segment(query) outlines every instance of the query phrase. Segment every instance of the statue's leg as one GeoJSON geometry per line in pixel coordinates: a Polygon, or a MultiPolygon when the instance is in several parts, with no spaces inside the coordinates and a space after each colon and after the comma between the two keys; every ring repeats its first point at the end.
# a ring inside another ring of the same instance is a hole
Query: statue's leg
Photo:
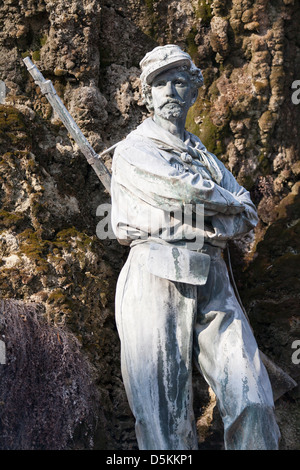
{"type": "Polygon", "coordinates": [[[121,362],[123,379],[129,403],[136,420],[136,434],[140,450],[185,450],[197,448],[197,439],[192,402],[192,380],[191,373],[193,330],[196,309],[197,287],[190,285],[171,282],[153,275],[145,269],[148,245],[140,245],[131,249],[128,259],[119,277],[116,298],[116,320],[121,343],[121,362]]]}
{"type": "Polygon", "coordinates": [[[230,283],[226,266],[221,256],[220,250],[211,250],[211,266],[209,275],[206,285],[198,288],[198,309],[195,329],[194,352],[201,371],[209,384],[217,396],[218,404],[224,425],[224,433],[225,449],[248,449],[252,450],[261,449],[278,449],[279,430],[275,419],[273,397],[271,386],[266,370],[260,359],[258,347],[250,327],[237,301],[230,283]]]}

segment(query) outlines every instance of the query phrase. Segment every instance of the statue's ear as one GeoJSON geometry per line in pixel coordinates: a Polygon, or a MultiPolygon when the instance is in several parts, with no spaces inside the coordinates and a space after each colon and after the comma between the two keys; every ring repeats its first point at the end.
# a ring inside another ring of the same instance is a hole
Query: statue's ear
{"type": "Polygon", "coordinates": [[[153,110],[153,100],[152,95],[150,92],[147,97],[146,102],[147,107],[149,110],[153,110]]]}
{"type": "Polygon", "coordinates": [[[194,89],[192,95],[192,100],[191,105],[192,105],[196,102],[198,95],[198,89],[194,89]]]}

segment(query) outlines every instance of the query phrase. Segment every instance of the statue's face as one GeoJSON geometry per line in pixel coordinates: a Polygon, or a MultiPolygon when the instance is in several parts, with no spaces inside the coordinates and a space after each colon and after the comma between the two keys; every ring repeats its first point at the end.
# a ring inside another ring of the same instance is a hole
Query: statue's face
{"type": "Polygon", "coordinates": [[[175,69],[170,69],[156,76],[152,83],[152,98],[151,103],[154,109],[154,115],[156,115],[168,119],[184,117],[185,118],[188,110],[195,101],[197,94],[197,92],[192,85],[188,72],[182,71],[175,69]]]}

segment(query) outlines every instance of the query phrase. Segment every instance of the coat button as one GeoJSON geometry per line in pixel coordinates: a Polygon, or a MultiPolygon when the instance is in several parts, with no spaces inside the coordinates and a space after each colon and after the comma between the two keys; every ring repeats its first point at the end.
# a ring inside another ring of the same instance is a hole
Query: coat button
{"type": "Polygon", "coordinates": [[[184,152],[180,154],[180,156],[183,162],[188,163],[192,163],[192,159],[193,160],[191,156],[188,153],[184,152]]]}

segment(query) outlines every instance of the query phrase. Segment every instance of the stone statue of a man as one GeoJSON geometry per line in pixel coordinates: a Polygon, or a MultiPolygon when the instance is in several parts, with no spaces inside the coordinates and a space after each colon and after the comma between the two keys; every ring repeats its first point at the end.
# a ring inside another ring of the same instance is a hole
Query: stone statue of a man
{"type": "Polygon", "coordinates": [[[141,80],[146,104],[153,113],[118,145],[114,154],[112,172],[112,226],[118,241],[131,247],[127,261],[119,276],[116,295],[116,320],[121,343],[122,374],[129,403],[136,421],[136,434],[140,450],[186,450],[197,449],[197,439],[192,400],[192,358],[196,360],[199,369],[216,395],[224,426],[225,449],[278,449],[279,431],[275,420],[273,397],[268,375],[260,359],[258,348],[250,327],[235,297],[221,253],[228,240],[241,237],[257,224],[257,213],[248,193],[217,158],[209,152],[198,138],[185,130],[185,122],[188,110],[197,98],[198,88],[204,83],[201,71],[194,65],[189,55],[174,44],[155,48],[140,63],[142,69],[141,80]],[[188,220],[182,216],[185,207],[192,208],[188,220]],[[203,222],[193,223],[193,215],[203,222]]]}

